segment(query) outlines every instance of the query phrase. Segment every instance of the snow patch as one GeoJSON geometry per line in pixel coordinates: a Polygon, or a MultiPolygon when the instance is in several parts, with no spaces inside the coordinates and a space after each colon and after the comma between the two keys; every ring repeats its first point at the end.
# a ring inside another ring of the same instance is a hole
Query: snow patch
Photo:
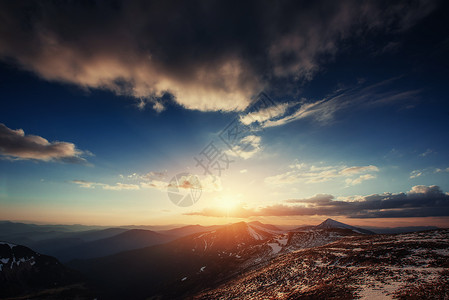
{"type": "Polygon", "coordinates": [[[268,243],[268,244],[272,249],[273,254],[275,254],[279,253],[282,249],[282,248],[279,244],[275,243],[268,243]]]}
{"type": "Polygon", "coordinates": [[[256,240],[263,240],[264,238],[263,236],[258,233],[252,228],[250,227],[252,226],[247,226],[248,231],[252,238],[256,240]]]}
{"type": "Polygon", "coordinates": [[[0,243],[0,244],[7,245],[11,248],[15,247],[16,245],[11,243],[1,242],[0,243]]]}
{"type": "Polygon", "coordinates": [[[9,258],[1,258],[0,261],[1,262],[4,264],[7,264],[9,262],[9,258]]]}

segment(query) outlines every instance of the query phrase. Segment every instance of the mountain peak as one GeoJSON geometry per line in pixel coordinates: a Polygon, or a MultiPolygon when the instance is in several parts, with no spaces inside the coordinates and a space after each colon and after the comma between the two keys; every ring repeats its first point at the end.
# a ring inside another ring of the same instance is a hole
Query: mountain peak
{"type": "Polygon", "coordinates": [[[322,225],[337,226],[349,226],[349,225],[339,222],[330,218],[327,219],[319,225],[318,226],[322,225]]]}
{"type": "Polygon", "coordinates": [[[321,229],[339,228],[344,229],[349,229],[359,233],[368,234],[374,234],[374,233],[368,230],[356,227],[339,222],[330,218],[329,218],[320,224],[316,226],[316,228],[321,229]]]}

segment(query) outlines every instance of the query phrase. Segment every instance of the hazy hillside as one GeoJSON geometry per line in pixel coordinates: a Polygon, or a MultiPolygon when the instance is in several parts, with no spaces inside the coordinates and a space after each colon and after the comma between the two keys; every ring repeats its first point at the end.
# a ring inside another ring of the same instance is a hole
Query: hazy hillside
{"type": "Polygon", "coordinates": [[[53,253],[54,255],[63,261],[68,261],[74,259],[84,259],[105,256],[117,253],[123,251],[142,248],[158,244],[162,244],[175,239],[173,237],[148,230],[138,229],[132,229],[110,237],[96,240],[79,244],[73,247],[65,248],[53,253]]]}

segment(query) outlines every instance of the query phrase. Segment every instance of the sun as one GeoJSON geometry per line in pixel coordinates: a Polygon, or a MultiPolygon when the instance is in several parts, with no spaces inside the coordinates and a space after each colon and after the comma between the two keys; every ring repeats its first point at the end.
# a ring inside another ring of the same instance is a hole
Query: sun
{"type": "Polygon", "coordinates": [[[239,207],[240,203],[239,199],[236,198],[238,197],[227,196],[223,196],[216,200],[218,201],[217,206],[221,211],[227,215],[225,216],[227,216],[239,207]]]}

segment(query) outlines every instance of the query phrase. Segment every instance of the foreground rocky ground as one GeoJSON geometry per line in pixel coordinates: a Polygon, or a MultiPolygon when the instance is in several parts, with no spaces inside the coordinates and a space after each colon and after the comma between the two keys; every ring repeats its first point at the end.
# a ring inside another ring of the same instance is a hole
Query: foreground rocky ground
{"type": "Polygon", "coordinates": [[[300,250],[280,256],[264,267],[245,274],[215,289],[204,292],[194,298],[199,299],[232,299],[237,297],[241,299],[341,299],[371,299],[375,298],[396,299],[449,299],[449,229],[394,235],[378,235],[349,237],[323,246],[300,250]]]}

